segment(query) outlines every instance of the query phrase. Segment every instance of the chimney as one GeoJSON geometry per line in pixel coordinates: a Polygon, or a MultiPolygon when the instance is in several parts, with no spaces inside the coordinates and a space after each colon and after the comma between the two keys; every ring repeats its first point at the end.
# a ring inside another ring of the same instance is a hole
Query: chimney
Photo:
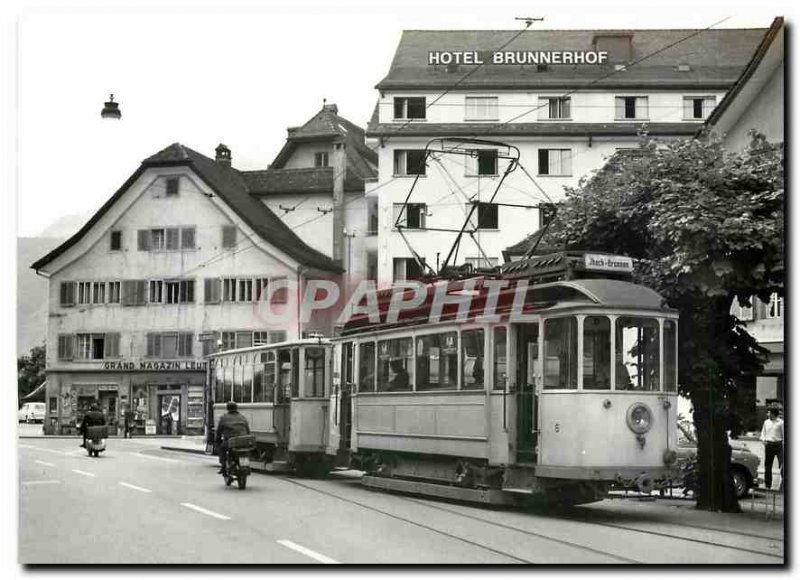
{"type": "MultiPolygon", "coordinates": [[[[341,139],[335,139],[333,143],[333,160],[332,164],[333,172],[333,198],[332,202],[333,210],[333,240],[332,259],[342,265],[343,262],[344,228],[344,185],[346,173],[346,163],[345,142],[341,139]]],[[[335,105],[330,105],[335,108],[335,105]]]]}
{"type": "Polygon", "coordinates": [[[336,104],[325,104],[324,102],[323,107],[323,111],[325,111],[330,112],[334,114],[338,114],[338,108],[336,104]]]}
{"type": "Polygon", "coordinates": [[[608,52],[608,63],[617,63],[630,62],[632,59],[632,40],[633,34],[629,32],[620,32],[604,31],[596,33],[593,37],[594,50],[598,52],[608,52]]]}
{"type": "Polygon", "coordinates": [[[229,167],[231,166],[231,152],[229,148],[224,144],[220,143],[215,150],[216,155],[215,158],[216,162],[222,165],[229,167]]]}

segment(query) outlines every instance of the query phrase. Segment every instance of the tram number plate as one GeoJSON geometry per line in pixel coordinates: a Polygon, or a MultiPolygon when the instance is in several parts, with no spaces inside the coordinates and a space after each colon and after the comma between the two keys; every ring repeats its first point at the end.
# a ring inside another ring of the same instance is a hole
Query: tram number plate
{"type": "Polygon", "coordinates": [[[250,458],[248,457],[240,457],[239,462],[240,466],[245,467],[249,467],[250,465],[250,458]]]}

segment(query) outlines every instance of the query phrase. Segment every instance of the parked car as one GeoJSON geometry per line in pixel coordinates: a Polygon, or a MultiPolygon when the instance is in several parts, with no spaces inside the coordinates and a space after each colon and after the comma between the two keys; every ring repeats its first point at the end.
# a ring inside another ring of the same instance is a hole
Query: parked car
{"type": "MultiPolygon", "coordinates": [[[[749,490],[758,484],[758,469],[760,462],[759,456],[752,452],[745,443],[735,440],[728,440],[732,450],[731,459],[731,473],[738,498],[747,497],[749,490]]],[[[692,422],[678,422],[678,434],[677,465],[681,473],[686,473],[685,464],[696,461],[697,451],[697,442],[692,422]]]]}
{"type": "Polygon", "coordinates": [[[35,422],[44,422],[45,416],[45,403],[39,402],[34,402],[32,403],[24,403],[18,412],[18,422],[24,422],[28,423],[35,422]]]}

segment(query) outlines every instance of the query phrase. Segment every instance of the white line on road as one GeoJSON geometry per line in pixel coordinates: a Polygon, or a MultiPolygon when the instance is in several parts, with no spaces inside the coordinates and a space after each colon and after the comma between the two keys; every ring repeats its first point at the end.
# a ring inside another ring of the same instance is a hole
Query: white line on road
{"type": "Polygon", "coordinates": [[[39,460],[34,460],[35,463],[50,467],[55,467],[55,464],[39,460]]]}
{"type": "Polygon", "coordinates": [[[22,486],[23,485],[37,485],[52,484],[56,484],[61,483],[60,480],[35,480],[31,481],[24,481],[20,482],[22,486]]]}
{"type": "Polygon", "coordinates": [[[214,512],[193,504],[189,503],[181,503],[179,504],[185,507],[196,511],[203,514],[223,520],[230,520],[231,518],[227,516],[214,512]]]}
{"type": "Polygon", "coordinates": [[[67,456],[71,454],[69,453],[46,448],[23,444],[19,444],[18,447],[23,448],[31,449],[53,453],[61,455],[65,455],[67,456]]]}
{"type": "Polygon", "coordinates": [[[339,564],[339,562],[333,559],[313,551],[289,540],[278,540],[277,543],[307,556],[322,563],[329,564],[339,564]]]}
{"type": "Polygon", "coordinates": [[[86,476],[91,477],[96,477],[96,475],[92,473],[76,469],[72,469],[73,472],[86,476]]]}
{"type": "Polygon", "coordinates": [[[152,491],[148,489],[128,483],[120,481],[119,485],[135,490],[146,493],[151,493],[152,491]]]}
{"type": "Polygon", "coordinates": [[[135,455],[141,457],[153,460],[157,460],[165,462],[178,463],[181,461],[174,459],[155,456],[146,454],[139,452],[130,452],[131,455],[135,455]]]}

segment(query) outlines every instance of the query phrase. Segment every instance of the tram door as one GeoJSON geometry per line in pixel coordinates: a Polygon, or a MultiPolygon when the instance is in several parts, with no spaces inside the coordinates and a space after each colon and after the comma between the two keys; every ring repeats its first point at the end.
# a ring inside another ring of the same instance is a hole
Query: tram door
{"type": "Polygon", "coordinates": [[[288,446],[289,440],[291,411],[290,406],[292,397],[299,387],[297,383],[298,378],[297,367],[299,363],[296,349],[286,349],[277,351],[277,361],[278,375],[275,389],[273,410],[274,414],[273,421],[277,436],[278,447],[288,446]]]}
{"type": "Polygon", "coordinates": [[[342,344],[341,379],[339,413],[340,444],[339,449],[345,452],[350,448],[351,441],[352,413],[351,397],[355,387],[354,370],[354,343],[349,342],[342,344]]]}
{"type": "Polygon", "coordinates": [[[536,449],[538,441],[538,427],[536,423],[537,411],[536,381],[535,376],[538,354],[539,324],[522,324],[517,327],[517,383],[518,387],[517,400],[517,463],[533,463],[537,462],[536,449]]]}

